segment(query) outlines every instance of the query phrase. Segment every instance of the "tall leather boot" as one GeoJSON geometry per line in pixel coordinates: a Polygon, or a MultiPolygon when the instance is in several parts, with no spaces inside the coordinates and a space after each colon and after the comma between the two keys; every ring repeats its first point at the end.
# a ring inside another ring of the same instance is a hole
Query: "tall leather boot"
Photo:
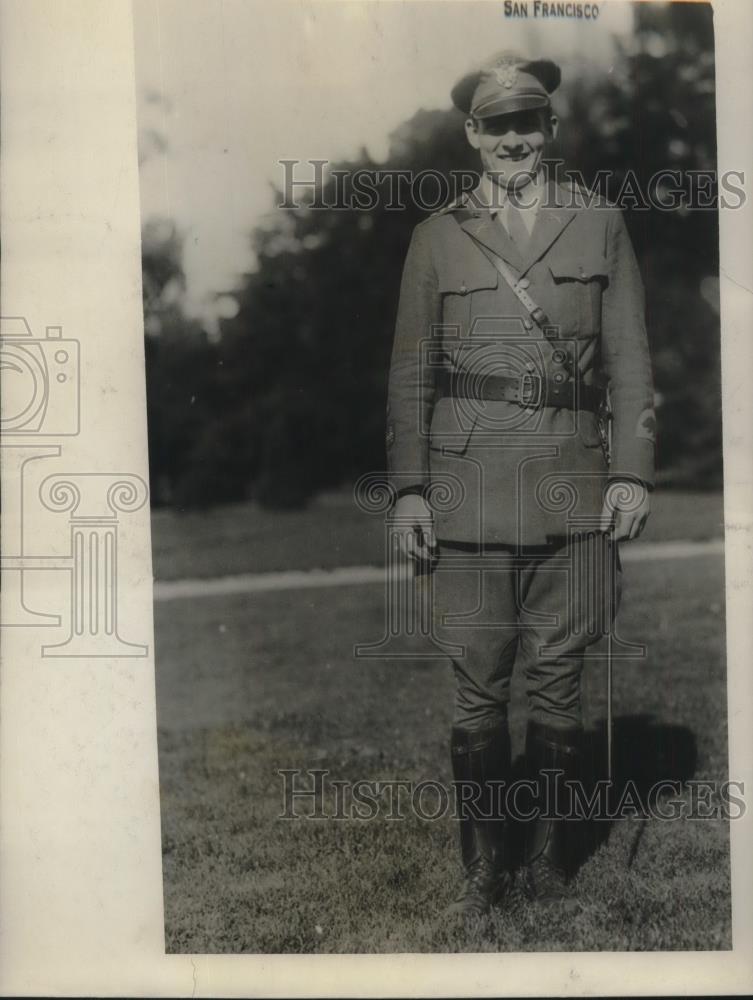
{"type": "Polygon", "coordinates": [[[466,917],[480,917],[502,899],[510,885],[511,877],[507,867],[505,819],[499,802],[504,800],[504,791],[488,783],[509,781],[511,761],[509,730],[505,721],[477,732],[454,727],[452,731],[451,753],[460,822],[460,845],[465,874],[465,884],[462,892],[449,908],[448,914],[466,917]]]}
{"type": "Polygon", "coordinates": [[[575,840],[583,825],[573,818],[554,817],[554,795],[556,782],[557,809],[560,813],[569,809],[572,796],[564,782],[581,780],[583,731],[580,727],[563,730],[530,721],[526,738],[526,760],[528,777],[539,786],[536,798],[537,817],[527,823],[524,856],[524,888],[530,899],[543,903],[556,903],[567,902],[569,907],[576,905],[567,881],[572,872],[575,840]],[[543,770],[563,772],[560,774],[541,774],[543,770]],[[547,803],[547,784],[550,792],[547,803]]]}

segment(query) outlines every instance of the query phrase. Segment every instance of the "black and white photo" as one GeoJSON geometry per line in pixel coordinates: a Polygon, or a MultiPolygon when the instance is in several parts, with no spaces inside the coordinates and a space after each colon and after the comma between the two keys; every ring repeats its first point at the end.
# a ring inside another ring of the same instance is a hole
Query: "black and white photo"
{"type": "Polygon", "coordinates": [[[145,3],[137,8],[147,379],[156,595],[156,658],[167,943],[174,951],[319,952],[725,949],[731,947],[728,826],[744,807],[741,787],[727,770],[718,234],[718,205],[734,209],[745,197],[740,175],[717,176],[713,17],[707,4],[538,5],[307,5],[305,10],[231,4],[196,45],[200,6],[145,3]],[[263,37],[289,58],[240,57],[263,37]]]}
{"type": "Polygon", "coordinates": [[[752,735],[753,559],[751,126],[753,7],[731,0],[0,0],[0,994],[4,996],[345,996],[748,995],[753,984],[752,735]]]}

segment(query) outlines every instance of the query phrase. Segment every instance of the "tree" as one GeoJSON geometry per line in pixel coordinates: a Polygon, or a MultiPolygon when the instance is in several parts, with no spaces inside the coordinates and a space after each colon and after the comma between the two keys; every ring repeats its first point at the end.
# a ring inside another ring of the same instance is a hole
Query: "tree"
{"type": "MultiPolygon", "coordinates": [[[[179,246],[168,232],[145,257],[145,280],[157,287],[159,334],[148,344],[152,465],[182,504],[254,497],[271,506],[301,505],[317,491],[351,481],[363,472],[384,467],[384,417],[387,373],[402,264],[413,227],[426,215],[406,191],[404,211],[393,210],[385,187],[376,203],[361,210],[313,207],[279,208],[251,235],[258,264],[237,289],[238,315],[222,323],[220,342],[211,344],[197,325],[186,320],[166,290],[180,281],[179,246]]],[[[591,183],[601,169],[611,171],[609,194],[616,199],[631,170],[643,192],[658,170],[713,170],[715,157],[713,32],[708,4],[681,4],[635,6],[636,32],[629,44],[618,48],[610,76],[569,72],[557,99],[567,119],[555,154],[591,183]]],[[[640,206],[625,212],[646,281],[647,310],[658,397],[660,477],[667,483],[717,487],[722,479],[719,373],[719,319],[708,291],[710,277],[718,274],[717,211],[664,211],[640,206]]],[[[334,207],[341,198],[337,171],[350,178],[359,171],[437,172],[452,191],[452,171],[478,169],[474,153],[465,142],[460,112],[421,110],[393,134],[387,163],[377,165],[364,150],[355,161],[336,164],[317,191],[317,203],[334,207]]]]}

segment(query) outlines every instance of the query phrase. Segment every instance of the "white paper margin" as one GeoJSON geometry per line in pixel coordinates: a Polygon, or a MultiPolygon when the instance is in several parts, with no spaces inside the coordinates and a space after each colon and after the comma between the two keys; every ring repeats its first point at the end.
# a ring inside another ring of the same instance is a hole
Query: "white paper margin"
{"type": "MultiPolygon", "coordinates": [[[[303,996],[685,994],[747,993],[753,990],[751,816],[732,822],[733,952],[622,954],[613,953],[381,956],[168,956],[164,955],[148,502],[138,503],[147,468],[132,17],[128,0],[0,0],[2,132],[2,317],[24,317],[36,345],[31,352],[50,377],[49,393],[65,375],[42,431],[3,440],[3,615],[48,614],[55,620],[3,628],[0,713],[0,993],[21,995],[303,996]],[[79,345],[80,425],[76,433],[64,411],[71,399],[71,343],[59,349],[56,327],[79,345]],[[76,638],[77,629],[90,643],[84,656],[74,642],[67,656],[51,648],[76,638]],[[43,560],[22,573],[11,559],[43,560]],[[72,612],[71,587],[79,587],[77,610],[72,612]]],[[[726,549],[731,776],[753,791],[753,650],[751,605],[753,481],[752,331],[753,324],[753,213],[750,204],[721,216],[726,549]]],[[[749,197],[753,177],[751,55],[753,48],[753,4],[716,0],[719,171],[744,169],[749,197]]]]}

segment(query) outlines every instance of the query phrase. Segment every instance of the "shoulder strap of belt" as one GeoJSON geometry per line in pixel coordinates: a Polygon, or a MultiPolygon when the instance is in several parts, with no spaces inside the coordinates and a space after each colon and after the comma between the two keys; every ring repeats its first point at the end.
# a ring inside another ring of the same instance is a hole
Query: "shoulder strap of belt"
{"type": "MultiPolygon", "coordinates": [[[[464,230],[495,268],[529,314],[532,319],[548,339],[556,339],[557,333],[543,309],[538,305],[520,284],[519,280],[503,259],[479,240],[470,232],[464,230]]],[[[460,209],[452,213],[458,225],[474,216],[466,209],[460,209]]]]}

